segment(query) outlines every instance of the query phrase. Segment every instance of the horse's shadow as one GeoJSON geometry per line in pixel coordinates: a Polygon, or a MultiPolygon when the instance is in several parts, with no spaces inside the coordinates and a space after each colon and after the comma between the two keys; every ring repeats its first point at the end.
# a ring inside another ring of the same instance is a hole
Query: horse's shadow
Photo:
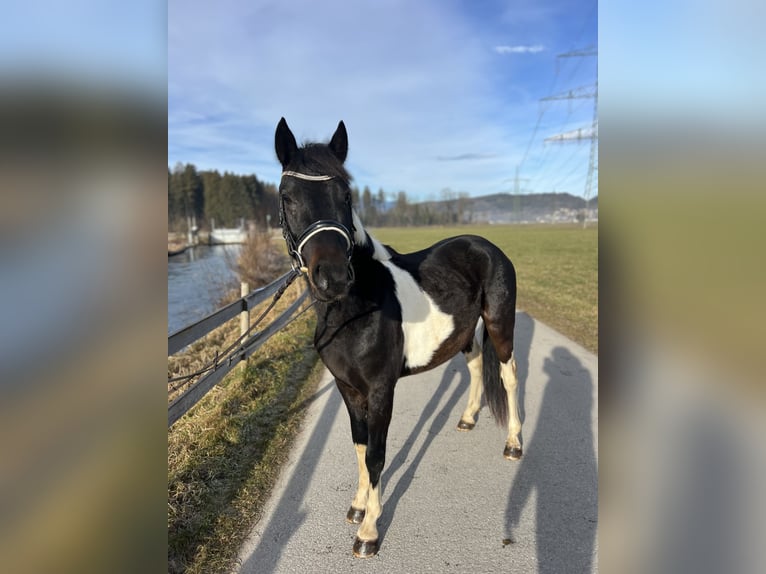
{"type": "MultiPolygon", "coordinates": [[[[464,357],[459,354],[448,363],[439,385],[426,405],[402,447],[384,471],[382,479],[384,488],[405,464],[416,441],[430,421],[427,434],[418,451],[401,475],[392,490],[386,492],[381,516],[377,524],[380,544],[384,539],[387,531],[393,520],[398,504],[410,486],[427,451],[437,434],[451,423],[456,423],[461,411],[455,407],[466,400],[466,395],[471,380],[464,357]],[[437,413],[437,407],[451,387],[453,391],[437,413]],[[457,376],[457,383],[453,382],[457,376]]],[[[514,341],[514,350],[517,366],[519,415],[523,424],[525,416],[524,403],[525,387],[529,369],[529,354],[534,327],[534,321],[524,313],[517,313],[514,341]]],[[[478,423],[484,412],[483,408],[476,417],[478,423]]]]}
{"type": "Polygon", "coordinates": [[[417,437],[421,434],[428,421],[433,417],[429,431],[414,458],[402,473],[393,490],[387,493],[384,501],[382,513],[377,524],[380,543],[382,543],[388,528],[393,520],[399,502],[410,486],[418,468],[432,441],[451,419],[456,405],[466,392],[470,381],[464,359],[458,356],[452,359],[445,370],[441,382],[422,412],[415,426],[401,448],[383,474],[382,480],[384,487],[397,472],[402,468],[410,453],[417,437]],[[447,401],[434,417],[436,409],[444,394],[449,390],[456,375],[459,379],[447,401]]]}
{"type": "MultiPolygon", "coordinates": [[[[463,356],[457,356],[447,365],[439,385],[424,408],[402,447],[394,456],[383,475],[384,494],[382,515],[378,520],[379,540],[383,541],[388,527],[392,524],[398,505],[410,486],[418,468],[433,440],[439,432],[458,432],[452,428],[457,422],[463,402],[467,400],[469,375],[463,356]],[[428,431],[418,451],[411,461],[407,462],[416,440],[426,430],[428,431]],[[386,487],[397,473],[400,477],[390,491],[386,487]],[[449,394],[445,403],[439,408],[445,394],[449,394]]],[[[273,519],[264,525],[256,547],[240,566],[240,572],[274,572],[286,545],[306,520],[305,495],[313,478],[320,457],[328,441],[331,427],[342,404],[340,394],[334,389],[335,383],[329,383],[319,389],[312,400],[326,392],[330,393],[327,403],[322,409],[302,455],[299,472],[293,472],[274,512],[279,520],[273,519]]],[[[517,364],[519,406],[520,416],[524,420],[524,390],[528,372],[529,352],[534,323],[527,315],[518,312],[516,319],[515,352],[517,364]]],[[[347,416],[343,416],[344,424],[348,421],[347,416]]]]}
{"type": "Polygon", "coordinates": [[[335,388],[335,383],[331,381],[319,388],[307,402],[312,402],[325,393],[330,392],[329,397],[318,418],[309,438],[300,461],[300,471],[291,473],[289,481],[280,499],[271,519],[265,526],[261,534],[259,543],[250,556],[246,558],[237,571],[242,572],[257,572],[261,574],[267,574],[275,571],[285,546],[305,521],[307,516],[304,495],[308,490],[329,437],[331,429],[342,403],[340,395],[335,388]],[[283,544],[272,544],[276,540],[281,540],[283,544]]]}

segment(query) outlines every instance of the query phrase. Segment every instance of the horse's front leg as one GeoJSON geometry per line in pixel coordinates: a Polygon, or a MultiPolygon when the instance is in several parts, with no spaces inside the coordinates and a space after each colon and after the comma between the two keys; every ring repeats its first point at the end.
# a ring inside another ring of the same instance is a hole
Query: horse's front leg
{"type": "Polygon", "coordinates": [[[391,418],[393,403],[393,383],[380,388],[373,388],[368,399],[368,442],[365,454],[365,462],[369,478],[369,485],[364,516],[357,533],[353,548],[354,555],[358,557],[370,557],[377,554],[379,547],[379,539],[377,527],[377,521],[382,512],[381,498],[382,490],[381,477],[385,462],[385,454],[387,434],[391,418]]]}
{"type": "Polygon", "coordinates": [[[368,495],[370,481],[366,465],[366,455],[368,438],[367,411],[366,397],[353,387],[336,379],[336,383],[348,410],[350,420],[352,437],[356,453],[358,470],[358,482],[356,492],[346,516],[347,521],[354,524],[360,524],[364,518],[368,495]]]}

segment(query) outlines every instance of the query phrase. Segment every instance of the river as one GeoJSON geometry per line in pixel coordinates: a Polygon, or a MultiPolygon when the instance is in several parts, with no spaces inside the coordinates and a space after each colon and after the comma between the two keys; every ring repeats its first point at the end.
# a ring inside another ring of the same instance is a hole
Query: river
{"type": "Polygon", "coordinates": [[[241,245],[217,245],[211,246],[199,245],[180,254],[168,258],[168,334],[172,333],[185,326],[202,318],[219,307],[221,298],[227,290],[238,286],[238,279],[231,267],[241,249],[241,245]]]}

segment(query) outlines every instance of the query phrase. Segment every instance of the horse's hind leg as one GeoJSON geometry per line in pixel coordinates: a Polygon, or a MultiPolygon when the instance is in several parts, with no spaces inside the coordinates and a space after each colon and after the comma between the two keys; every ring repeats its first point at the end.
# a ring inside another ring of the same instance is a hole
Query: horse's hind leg
{"type": "MultiPolygon", "coordinates": [[[[500,363],[500,376],[505,393],[505,399],[507,403],[507,417],[508,433],[503,455],[510,460],[519,460],[522,455],[522,447],[520,439],[521,423],[518,411],[518,384],[514,351],[515,303],[513,299],[508,301],[501,297],[494,301],[488,296],[489,305],[483,316],[484,322],[500,363]]],[[[484,344],[490,344],[486,340],[484,344]]]]}
{"type": "MultiPolygon", "coordinates": [[[[481,346],[479,342],[478,336],[474,336],[471,349],[463,354],[465,355],[470,376],[470,384],[468,402],[466,408],[460,418],[457,429],[461,431],[471,431],[475,426],[475,416],[481,408],[482,386],[482,359],[481,346]]],[[[481,332],[483,331],[483,323],[480,322],[481,332]]]]}
{"type": "Polygon", "coordinates": [[[521,423],[518,411],[518,385],[515,356],[512,353],[510,359],[504,363],[501,363],[501,376],[506,392],[508,403],[508,435],[503,454],[506,459],[513,460],[517,460],[521,458],[522,454],[522,446],[520,440],[521,423]]]}

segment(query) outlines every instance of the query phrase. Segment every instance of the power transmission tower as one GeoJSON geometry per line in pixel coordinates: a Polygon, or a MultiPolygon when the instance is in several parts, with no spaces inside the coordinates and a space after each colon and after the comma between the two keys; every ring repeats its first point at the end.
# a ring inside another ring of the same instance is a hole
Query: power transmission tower
{"type": "MultiPolygon", "coordinates": [[[[513,213],[520,216],[521,209],[520,208],[520,188],[519,183],[522,181],[530,182],[530,178],[519,178],[519,165],[517,165],[515,169],[515,175],[513,179],[514,185],[514,190],[513,209],[513,213]]],[[[509,179],[504,181],[510,181],[509,179]]]]}
{"type": "Polygon", "coordinates": [[[519,166],[517,165],[515,169],[514,186],[514,210],[518,217],[520,222],[521,210],[520,200],[519,191],[520,193],[519,182],[522,181],[531,181],[527,178],[519,178],[519,166]]]}
{"type": "Polygon", "coordinates": [[[594,97],[593,116],[591,130],[592,134],[591,138],[589,158],[589,165],[585,189],[585,208],[583,220],[583,228],[587,227],[587,217],[592,186],[593,176],[595,165],[596,146],[598,134],[598,85],[596,82],[596,91],[594,97]]]}
{"type": "MultiPolygon", "coordinates": [[[[598,81],[592,86],[583,86],[555,95],[543,98],[539,101],[545,101],[583,99],[594,99],[592,122],[590,128],[582,128],[554,135],[544,139],[545,142],[566,143],[590,140],[589,164],[584,193],[585,197],[585,205],[583,211],[583,228],[587,227],[587,216],[595,166],[596,148],[598,137],[598,81]]],[[[559,58],[597,56],[597,51],[594,47],[580,50],[576,50],[556,56],[559,58]]]]}

